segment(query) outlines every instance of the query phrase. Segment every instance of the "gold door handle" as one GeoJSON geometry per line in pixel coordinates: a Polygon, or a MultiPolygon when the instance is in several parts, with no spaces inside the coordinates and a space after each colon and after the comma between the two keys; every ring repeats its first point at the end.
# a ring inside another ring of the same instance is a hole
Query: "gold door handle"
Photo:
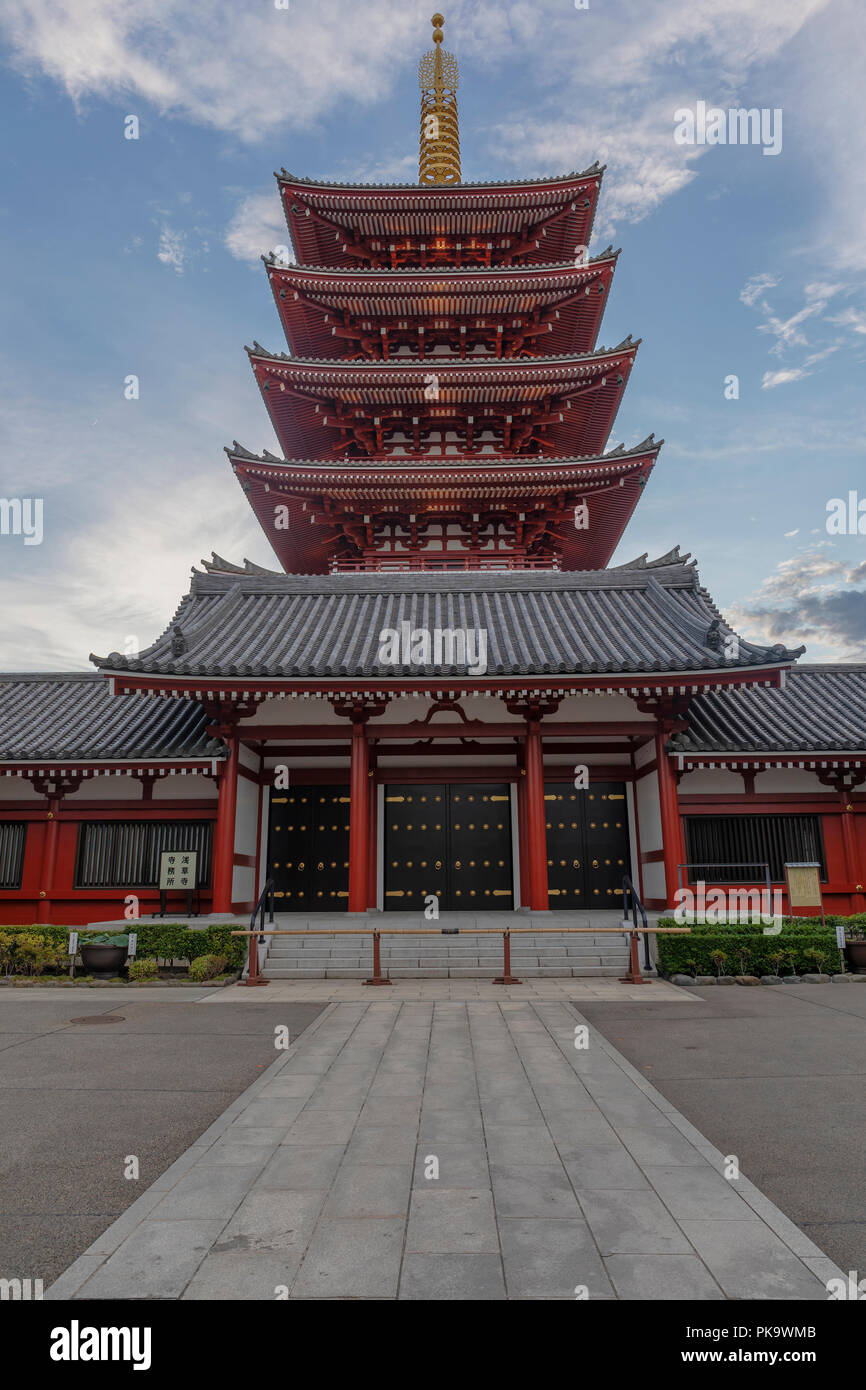
{"type": "Polygon", "coordinates": [[[299,871],[303,871],[305,867],[304,863],[299,863],[298,865],[298,869],[299,871]]]}
{"type": "Polygon", "coordinates": [[[437,870],[441,870],[442,866],[442,864],[440,860],[436,860],[434,866],[437,870]]]}
{"type": "Polygon", "coordinates": [[[593,858],[592,863],[592,868],[594,868],[595,869],[599,867],[598,860],[593,858]]]}
{"type": "Polygon", "coordinates": [[[317,870],[322,871],[324,868],[324,863],[320,861],[317,865],[317,870]]]}
{"type": "Polygon", "coordinates": [[[580,862],[578,859],[574,859],[576,860],[573,860],[573,867],[576,868],[580,868],[580,862]]]}
{"type": "Polygon", "coordinates": [[[457,860],[456,862],[455,860],[455,868],[459,870],[462,866],[461,865],[461,861],[457,860]]]}

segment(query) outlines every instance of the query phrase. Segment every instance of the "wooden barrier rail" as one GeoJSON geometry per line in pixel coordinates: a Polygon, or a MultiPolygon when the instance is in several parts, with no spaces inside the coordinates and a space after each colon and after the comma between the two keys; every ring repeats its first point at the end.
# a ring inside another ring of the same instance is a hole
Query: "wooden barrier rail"
{"type": "Polygon", "coordinates": [[[494,934],[503,936],[503,974],[491,982],[501,984],[519,984],[523,982],[511,975],[510,936],[522,934],[595,934],[612,933],[629,936],[629,970],[620,982],[633,983],[646,983],[641,974],[637,949],[638,935],[667,934],[691,934],[691,927],[637,927],[627,924],[616,927],[581,928],[575,927],[549,927],[469,928],[451,933],[441,929],[371,927],[338,929],[324,931],[316,928],[272,929],[265,931],[233,930],[230,935],[250,938],[248,976],[241,984],[247,986],[261,986],[271,983],[260,974],[257,947],[261,938],[267,936],[309,935],[314,936],[373,935],[373,976],[362,983],[366,985],[390,985],[392,981],[381,974],[380,939],[382,935],[400,935],[425,936],[494,934]]]}

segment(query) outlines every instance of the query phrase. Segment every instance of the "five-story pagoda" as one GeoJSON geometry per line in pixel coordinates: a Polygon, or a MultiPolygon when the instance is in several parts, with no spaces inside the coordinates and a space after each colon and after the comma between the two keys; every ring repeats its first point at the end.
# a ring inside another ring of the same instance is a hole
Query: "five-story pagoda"
{"type": "Polygon", "coordinates": [[[587,251],[603,171],[598,167],[557,179],[494,185],[461,183],[455,58],[442,50],[443,17],[434,15],[434,49],[420,60],[421,142],[419,185],[389,188],[315,184],[283,172],[277,177],[298,264],[270,256],[265,264],[290,354],[249,349],[250,361],[286,460],[251,455],[237,445],[229,453],[233,467],[286,571],[601,568],[610,559],[659,451],[652,437],[633,450],[602,454],[638,348],[629,338],[612,349],[595,345],[617,259],[611,248],[590,260],[587,251]]]}
{"type": "Polygon", "coordinates": [[[270,876],[283,911],[420,909],[434,897],[444,910],[614,908],[629,871],[650,907],[672,902],[686,850],[670,738],[688,728],[690,706],[705,690],[780,686],[792,653],[749,643],[729,631],[686,557],[675,550],[659,560],[606,569],[656,460],[657,442],[603,452],[638,349],[631,337],[611,348],[596,345],[618,255],[587,255],[603,172],[598,166],[557,178],[488,183],[461,181],[456,61],[443,50],[442,16],[435,15],[432,51],[421,60],[420,182],[414,185],[355,185],[276,175],[295,256],[269,255],[266,270],[289,351],[273,354],[255,343],[248,356],[284,456],[228,449],[232,467],[282,565],[282,573],[214,558],[197,572],[167,631],[143,653],[95,658],[114,696],[194,701],[219,748],[211,904],[213,912],[249,909],[270,876]]]}

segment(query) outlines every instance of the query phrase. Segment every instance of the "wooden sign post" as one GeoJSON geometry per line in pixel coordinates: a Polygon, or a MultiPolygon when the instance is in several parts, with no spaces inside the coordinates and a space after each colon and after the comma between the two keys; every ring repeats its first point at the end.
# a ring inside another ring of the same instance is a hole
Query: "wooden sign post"
{"type": "Polygon", "coordinates": [[[168,891],[187,891],[187,916],[193,915],[193,896],[197,888],[197,851],[163,851],[160,856],[160,873],[159,880],[160,902],[160,917],[166,916],[168,891]]]}
{"type": "Polygon", "coordinates": [[[812,862],[785,863],[785,871],[788,893],[790,914],[794,916],[794,908],[820,909],[822,925],[825,919],[820,882],[820,864],[812,862]]]}

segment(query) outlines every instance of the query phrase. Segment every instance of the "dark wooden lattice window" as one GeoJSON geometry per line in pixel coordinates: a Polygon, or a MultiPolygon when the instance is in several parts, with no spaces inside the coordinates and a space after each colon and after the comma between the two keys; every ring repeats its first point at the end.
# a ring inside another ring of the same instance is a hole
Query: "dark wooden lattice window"
{"type": "Polygon", "coordinates": [[[142,821],[116,822],[83,822],[80,828],[77,855],[75,883],[77,887],[154,887],[158,885],[160,856],[163,851],[194,851],[198,853],[198,877],[200,885],[209,882],[211,861],[212,821],[142,821]]]}
{"type": "Polygon", "coordinates": [[[690,881],[759,883],[764,881],[765,873],[762,868],[749,868],[744,866],[769,863],[771,881],[783,883],[785,862],[820,862],[822,880],[826,880],[826,862],[820,817],[808,815],[732,815],[727,816],[690,816],[685,818],[686,839],[690,881]]]}
{"type": "Polygon", "coordinates": [[[6,822],[0,824],[0,888],[9,889],[19,888],[21,883],[26,835],[26,823],[6,822]]]}

